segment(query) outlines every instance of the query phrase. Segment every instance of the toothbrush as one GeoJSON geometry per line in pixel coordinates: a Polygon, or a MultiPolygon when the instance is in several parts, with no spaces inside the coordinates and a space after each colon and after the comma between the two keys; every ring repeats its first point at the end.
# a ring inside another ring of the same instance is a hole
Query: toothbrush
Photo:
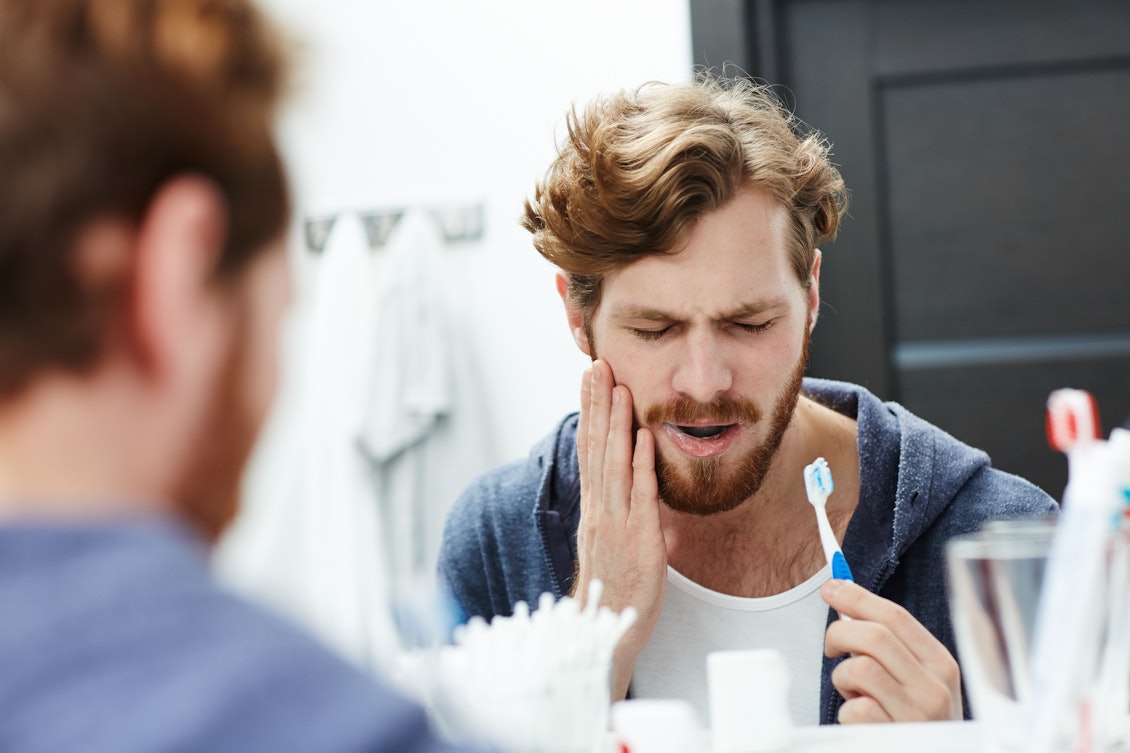
{"type": "Polygon", "coordinates": [[[851,571],[840,549],[827,517],[826,502],[834,487],[833,479],[827,463],[823,457],[818,457],[814,462],[804,468],[805,487],[809,501],[815,509],[821,541],[827,561],[831,564],[832,578],[854,582],[851,571]]]}
{"type": "Polygon", "coordinates": [[[1101,631],[1105,553],[1113,515],[1124,503],[1121,493],[1116,493],[1109,445],[1099,438],[1097,411],[1093,397],[1083,390],[1056,390],[1048,397],[1048,439],[1052,447],[1068,455],[1068,482],[1048,557],[1037,608],[1030,668],[1031,690],[1025,711],[1026,738],[1023,749],[1032,753],[1046,753],[1063,744],[1065,734],[1086,741],[1092,734],[1090,684],[1101,631]]]}
{"type": "Polygon", "coordinates": [[[1107,600],[1107,624],[1102,656],[1099,663],[1100,673],[1096,695],[1099,700],[1101,713],[1098,727],[1104,738],[1103,743],[1114,749],[1122,744],[1128,731],[1123,721],[1130,706],[1130,683],[1123,683],[1121,678],[1130,677],[1130,562],[1130,531],[1126,526],[1126,518],[1130,511],[1130,431],[1124,428],[1114,428],[1107,442],[1112,452],[1117,486],[1123,497],[1121,508],[1112,524],[1113,540],[1107,600]]]}

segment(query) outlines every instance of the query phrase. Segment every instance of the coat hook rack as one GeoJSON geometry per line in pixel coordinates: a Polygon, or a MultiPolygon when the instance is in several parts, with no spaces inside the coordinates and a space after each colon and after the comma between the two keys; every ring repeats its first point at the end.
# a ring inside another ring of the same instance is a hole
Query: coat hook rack
{"type": "MultiPolygon", "coordinates": [[[[361,220],[370,249],[378,250],[386,244],[398,223],[407,212],[407,207],[366,210],[344,210],[337,213],[307,216],[304,222],[304,233],[306,246],[312,253],[321,253],[325,247],[336,221],[343,215],[353,213],[361,220]]],[[[438,227],[446,244],[468,243],[481,240],[484,230],[484,206],[480,203],[470,205],[422,207],[427,215],[438,227]]]]}

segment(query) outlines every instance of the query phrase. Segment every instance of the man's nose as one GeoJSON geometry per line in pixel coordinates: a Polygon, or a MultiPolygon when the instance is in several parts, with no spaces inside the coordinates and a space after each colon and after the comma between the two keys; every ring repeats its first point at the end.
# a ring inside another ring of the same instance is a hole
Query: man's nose
{"type": "Polygon", "coordinates": [[[675,369],[672,386],[675,391],[689,399],[702,403],[707,403],[730,390],[733,385],[733,373],[726,359],[723,345],[713,333],[690,333],[686,340],[686,346],[675,369]]]}

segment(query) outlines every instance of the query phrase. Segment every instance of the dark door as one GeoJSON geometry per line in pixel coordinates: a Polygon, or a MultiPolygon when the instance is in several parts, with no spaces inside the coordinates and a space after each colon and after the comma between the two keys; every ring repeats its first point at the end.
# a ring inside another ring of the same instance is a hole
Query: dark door
{"type": "Polygon", "coordinates": [[[813,343],[812,375],[857,381],[990,453],[996,466],[1027,477],[1058,498],[1066,479],[1066,461],[1046,447],[1043,407],[1050,390],[1069,385],[1095,393],[1106,430],[1130,417],[1130,303],[1123,300],[1130,278],[1130,249],[1127,245],[1130,198],[1130,2],[1071,2],[992,0],[805,0],[781,1],[695,0],[692,5],[696,65],[732,62],[783,87],[800,117],[828,135],[852,196],[850,215],[837,242],[825,251],[822,291],[825,304],[813,343]]]}

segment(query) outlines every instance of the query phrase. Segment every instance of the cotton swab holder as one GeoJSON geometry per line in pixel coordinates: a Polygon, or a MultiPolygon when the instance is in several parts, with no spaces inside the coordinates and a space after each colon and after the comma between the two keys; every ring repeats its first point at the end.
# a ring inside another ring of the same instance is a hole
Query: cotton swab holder
{"type": "Polygon", "coordinates": [[[584,610],[571,596],[558,599],[543,593],[534,612],[523,602],[517,603],[512,617],[497,617],[490,623],[475,617],[456,630],[454,645],[442,647],[429,668],[417,660],[417,668],[436,673],[436,695],[420,699],[430,708],[439,728],[455,741],[534,753],[602,753],[608,738],[612,654],[620,639],[635,620],[635,610],[630,607],[619,614],[599,605],[602,587],[599,581],[591,582],[584,610]]]}

